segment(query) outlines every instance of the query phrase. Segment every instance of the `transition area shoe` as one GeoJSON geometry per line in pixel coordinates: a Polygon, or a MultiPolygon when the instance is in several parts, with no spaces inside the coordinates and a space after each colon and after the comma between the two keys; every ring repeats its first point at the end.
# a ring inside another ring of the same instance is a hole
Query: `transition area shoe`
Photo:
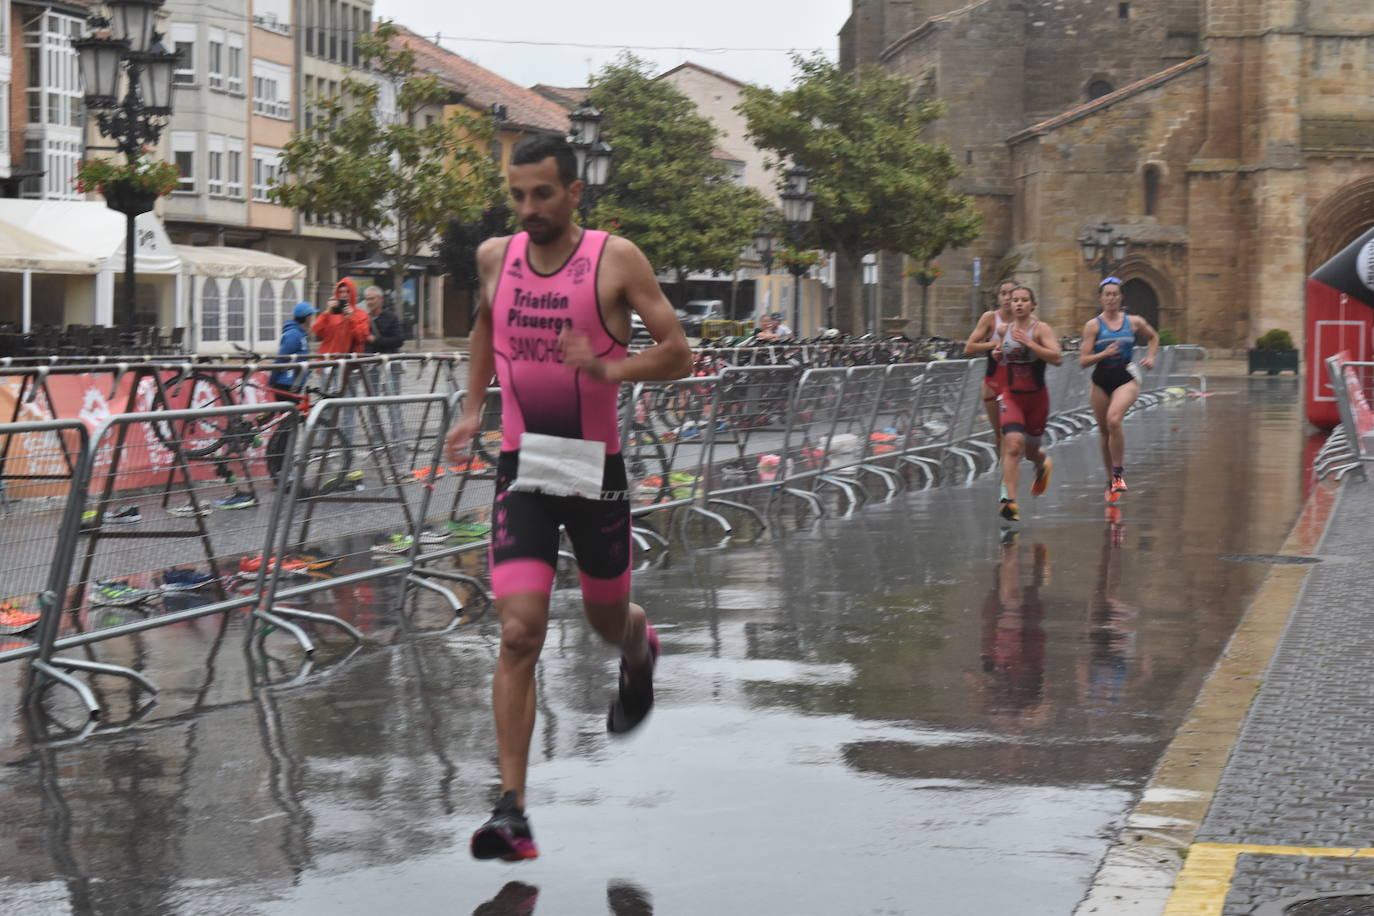
{"type": "MultiPolygon", "coordinates": [[[[280,561],[280,566],[283,573],[293,575],[305,575],[310,571],[310,565],[298,558],[287,556],[280,561]]],[[[263,567],[263,559],[261,555],[241,558],[239,565],[239,574],[245,576],[256,576],[263,567]]],[[[270,561],[268,565],[268,572],[273,571],[278,565],[276,561],[270,561]]]]}
{"type": "Polygon", "coordinates": [[[23,633],[35,627],[41,619],[40,613],[24,611],[9,600],[0,601],[0,635],[15,635],[23,633]]]}
{"type": "Polygon", "coordinates": [[[490,533],[491,527],[490,523],[470,521],[457,522],[449,521],[447,526],[454,536],[462,540],[474,540],[487,537],[490,533]]]}
{"type": "Polygon", "coordinates": [[[170,506],[166,510],[169,515],[177,517],[188,517],[207,516],[213,513],[214,509],[212,505],[206,504],[195,505],[190,503],[180,505],[170,506]]]}
{"type": "Polygon", "coordinates": [[[607,731],[612,734],[624,734],[634,729],[648,716],[654,704],[653,675],[660,652],[660,644],[655,629],[646,622],[646,637],[651,658],[649,667],[643,671],[632,671],[628,661],[623,654],[621,658],[618,696],[611,704],[607,720],[607,731]]]}
{"type": "Polygon", "coordinates": [[[999,516],[1006,521],[1019,521],[1020,519],[1017,503],[1010,499],[1004,498],[1000,501],[999,516]]]}
{"type": "Polygon", "coordinates": [[[1037,470],[1031,489],[1031,495],[1036,496],[1044,494],[1048,487],[1051,478],[1053,466],[1053,461],[1051,457],[1046,456],[1044,462],[1037,470]]]}
{"type": "Polygon", "coordinates": [[[128,607],[144,603],[160,597],[160,593],[155,590],[137,588],[130,585],[127,580],[98,580],[93,582],[91,604],[121,607],[128,607]]]}
{"type": "Polygon", "coordinates": [[[231,495],[215,502],[215,506],[222,509],[231,510],[252,508],[258,505],[258,500],[250,493],[236,490],[231,495]]]}
{"type": "Polygon", "coordinates": [[[371,552],[375,554],[401,554],[407,552],[415,541],[410,535],[402,533],[379,536],[371,546],[371,552]]]}
{"type": "Polygon", "coordinates": [[[175,567],[163,571],[162,576],[162,590],[192,590],[200,588],[214,581],[214,577],[207,573],[201,573],[189,568],[175,567]]]}
{"type": "Polygon", "coordinates": [[[437,529],[430,526],[425,526],[420,530],[419,540],[421,544],[430,545],[444,544],[453,536],[453,532],[446,530],[437,529]]]}
{"type": "Polygon", "coordinates": [[[537,858],[538,852],[526,814],[516,804],[516,792],[507,790],[502,796],[491,816],[472,836],[470,847],[473,857],[479,859],[500,859],[510,862],[522,861],[537,858]]]}
{"type": "Polygon", "coordinates": [[[121,508],[117,510],[106,511],[104,518],[107,523],[134,523],[142,521],[142,516],[138,507],[130,505],[121,508]]]}

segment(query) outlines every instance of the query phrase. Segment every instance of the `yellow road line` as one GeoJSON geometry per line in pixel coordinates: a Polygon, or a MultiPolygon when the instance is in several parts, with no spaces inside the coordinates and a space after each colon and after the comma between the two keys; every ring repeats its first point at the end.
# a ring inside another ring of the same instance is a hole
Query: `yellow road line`
{"type": "Polygon", "coordinates": [[[1374,848],[1344,848],[1273,846],[1249,844],[1196,843],[1190,846],[1184,867],[1177,880],[1163,916],[1220,916],[1233,878],[1237,859],[1241,854],[1280,855],[1343,858],[1374,858],[1374,848]]]}

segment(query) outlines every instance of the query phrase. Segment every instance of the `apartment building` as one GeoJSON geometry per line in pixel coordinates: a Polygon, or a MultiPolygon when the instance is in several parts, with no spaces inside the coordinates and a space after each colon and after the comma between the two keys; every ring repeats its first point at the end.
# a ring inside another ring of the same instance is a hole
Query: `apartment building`
{"type": "Polygon", "coordinates": [[[6,90],[7,103],[0,115],[0,140],[3,196],[43,199],[81,199],[72,181],[84,153],[85,125],[77,55],[70,42],[84,33],[87,11],[82,4],[20,0],[0,0],[0,44],[8,53],[0,56],[0,82],[6,90]]]}

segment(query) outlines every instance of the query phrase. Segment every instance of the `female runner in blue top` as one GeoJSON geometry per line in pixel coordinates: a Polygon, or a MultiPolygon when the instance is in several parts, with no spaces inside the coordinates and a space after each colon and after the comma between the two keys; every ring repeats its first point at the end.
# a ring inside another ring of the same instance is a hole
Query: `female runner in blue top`
{"type": "Polygon", "coordinates": [[[1122,282],[1116,277],[1107,277],[1099,285],[1100,314],[1086,323],[1083,330],[1080,351],[1080,366],[1094,368],[1091,380],[1091,404],[1099,429],[1102,455],[1109,482],[1105,492],[1105,501],[1114,504],[1127,489],[1124,474],[1124,416],[1140,394],[1139,372],[1131,362],[1137,336],[1142,337],[1148,345],[1148,353],[1140,359],[1140,365],[1147,369],[1153,367],[1159,344],[1159,335],[1144,318],[1123,312],[1122,282]]]}

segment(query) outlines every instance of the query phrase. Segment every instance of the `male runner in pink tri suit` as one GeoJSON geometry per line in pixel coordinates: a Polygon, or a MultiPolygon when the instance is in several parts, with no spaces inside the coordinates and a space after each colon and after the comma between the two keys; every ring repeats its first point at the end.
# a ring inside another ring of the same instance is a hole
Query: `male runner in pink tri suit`
{"type": "Polygon", "coordinates": [[[484,392],[496,374],[502,393],[503,443],[498,463],[490,556],[492,584],[501,624],[501,645],[493,683],[493,705],[503,794],[491,818],[471,838],[473,856],[517,861],[538,856],[524,808],[526,773],[535,713],[535,669],[545,638],[561,527],[567,531],[578,562],[586,617],[595,631],[622,651],[619,693],[608,712],[607,731],[623,734],[643,722],[653,705],[652,676],[659,644],[642,608],[630,602],[631,527],[629,493],[618,428],[617,396],[620,383],[676,379],[691,372],[692,354],[672,306],[664,298],[650,263],[630,240],[578,227],[571,219],[583,191],[572,149],[561,137],[533,137],[516,147],[508,173],[509,190],[524,232],[486,241],[479,247],[480,307],[469,348],[470,370],[465,409],[446,440],[454,459],[466,450],[479,429],[484,392]],[[631,311],[638,313],[657,344],[627,359],[631,311]]]}

